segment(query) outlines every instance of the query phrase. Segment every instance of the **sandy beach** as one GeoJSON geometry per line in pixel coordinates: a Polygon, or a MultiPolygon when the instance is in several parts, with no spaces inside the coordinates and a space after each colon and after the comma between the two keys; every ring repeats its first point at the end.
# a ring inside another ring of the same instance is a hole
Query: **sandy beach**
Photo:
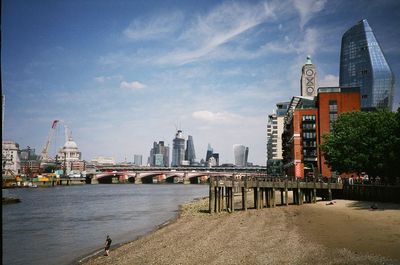
{"type": "MultiPolygon", "coordinates": [[[[112,248],[109,256],[97,255],[83,262],[87,265],[98,264],[400,264],[400,204],[379,203],[377,210],[370,210],[371,203],[343,200],[336,200],[329,204],[324,201],[320,201],[315,204],[280,206],[260,210],[236,211],[232,213],[208,214],[208,199],[202,199],[187,205],[182,206],[182,212],[177,220],[146,236],[116,248],[112,248]]],[[[237,202],[236,210],[241,207],[237,202]]]]}

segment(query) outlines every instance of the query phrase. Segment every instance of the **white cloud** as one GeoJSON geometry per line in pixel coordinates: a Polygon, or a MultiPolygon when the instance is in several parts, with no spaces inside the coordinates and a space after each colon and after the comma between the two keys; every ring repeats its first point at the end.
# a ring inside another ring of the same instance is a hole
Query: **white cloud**
{"type": "Polygon", "coordinates": [[[227,112],[213,112],[205,110],[199,110],[201,111],[196,111],[192,113],[192,117],[199,120],[206,122],[217,123],[232,123],[238,121],[238,119],[241,119],[241,116],[227,112]]]}
{"type": "Polygon", "coordinates": [[[335,87],[339,85],[339,77],[331,74],[328,74],[317,80],[320,87],[326,87],[333,86],[335,87]]]}
{"type": "Polygon", "coordinates": [[[314,13],[317,13],[322,10],[327,2],[327,0],[294,0],[294,5],[298,12],[299,12],[300,18],[300,28],[303,29],[303,28],[312,17],[314,13]]]}
{"type": "Polygon", "coordinates": [[[116,79],[120,79],[123,78],[119,75],[114,75],[112,76],[98,76],[94,78],[95,81],[99,83],[103,83],[110,80],[116,79]]]}
{"type": "Polygon", "coordinates": [[[205,16],[198,16],[192,26],[181,35],[178,41],[182,46],[162,57],[157,61],[160,63],[169,63],[184,64],[198,60],[212,53],[219,47],[237,38],[238,36],[271,18],[275,17],[272,6],[266,5],[251,5],[228,2],[218,6],[205,16]]]}
{"type": "Polygon", "coordinates": [[[146,87],[146,85],[141,83],[137,81],[130,82],[122,81],[120,84],[120,88],[124,89],[137,90],[142,89],[146,87]]]}
{"type": "Polygon", "coordinates": [[[316,49],[317,50],[319,42],[319,33],[317,29],[315,28],[307,28],[304,35],[304,39],[300,42],[298,47],[297,50],[299,54],[303,54],[305,53],[311,55],[315,54],[316,49]]]}
{"type": "Polygon", "coordinates": [[[128,38],[135,41],[142,40],[150,40],[159,39],[164,37],[169,34],[174,33],[181,25],[183,20],[183,16],[181,12],[175,12],[169,13],[148,18],[139,18],[133,21],[122,33],[128,38]]]}

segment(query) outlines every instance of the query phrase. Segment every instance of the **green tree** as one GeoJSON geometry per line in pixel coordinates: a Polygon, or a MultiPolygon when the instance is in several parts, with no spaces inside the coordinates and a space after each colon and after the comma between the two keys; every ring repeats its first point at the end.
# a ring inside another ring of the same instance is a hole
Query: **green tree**
{"type": "Polygon", "coordinates": [[[57,167],[54,165],[49,165],[45,167],[44,172],[45,173],[53,173],[56,169],[57,171],[57,167]]]}
{"type": "Polygon", "coordinates": [[[354,112],[341,114],[333,125],[333,129],[331,133],[323,136],[323,143],[320,148],[324,154],[328,165],[334,170],[340,173],[352,172],[359,173],[364,172],[373,177],[379,176],[394,181],[399,171],[393,169],[399,169],[400,159],[400,113],[400,109],[395,113],[387,111],[365,112],[354,112]]]}

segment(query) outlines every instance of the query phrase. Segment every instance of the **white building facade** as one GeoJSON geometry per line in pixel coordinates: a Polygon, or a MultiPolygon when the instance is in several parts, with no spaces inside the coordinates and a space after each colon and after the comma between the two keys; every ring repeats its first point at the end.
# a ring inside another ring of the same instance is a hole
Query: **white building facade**
{"type": "Polygon", "coordinates": [[[3,174],[8,174],[6,173],[10,171],[15,175],[20,173],[21,168],[20,164],[19,151],[19,145],[16,143],[12,141],[2,141],[2,168],[3,174]]]}

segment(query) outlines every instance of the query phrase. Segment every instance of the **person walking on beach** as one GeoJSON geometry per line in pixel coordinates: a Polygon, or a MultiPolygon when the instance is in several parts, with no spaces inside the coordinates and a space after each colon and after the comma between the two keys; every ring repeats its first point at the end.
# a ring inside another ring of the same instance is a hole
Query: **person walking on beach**
{"type": "Polygon", "coordinates": [[[109,236],[108,234],[105,242],[105,256],[109,256],[109,251],[111,244],[112,241],[110,237],[109,236]]]}

